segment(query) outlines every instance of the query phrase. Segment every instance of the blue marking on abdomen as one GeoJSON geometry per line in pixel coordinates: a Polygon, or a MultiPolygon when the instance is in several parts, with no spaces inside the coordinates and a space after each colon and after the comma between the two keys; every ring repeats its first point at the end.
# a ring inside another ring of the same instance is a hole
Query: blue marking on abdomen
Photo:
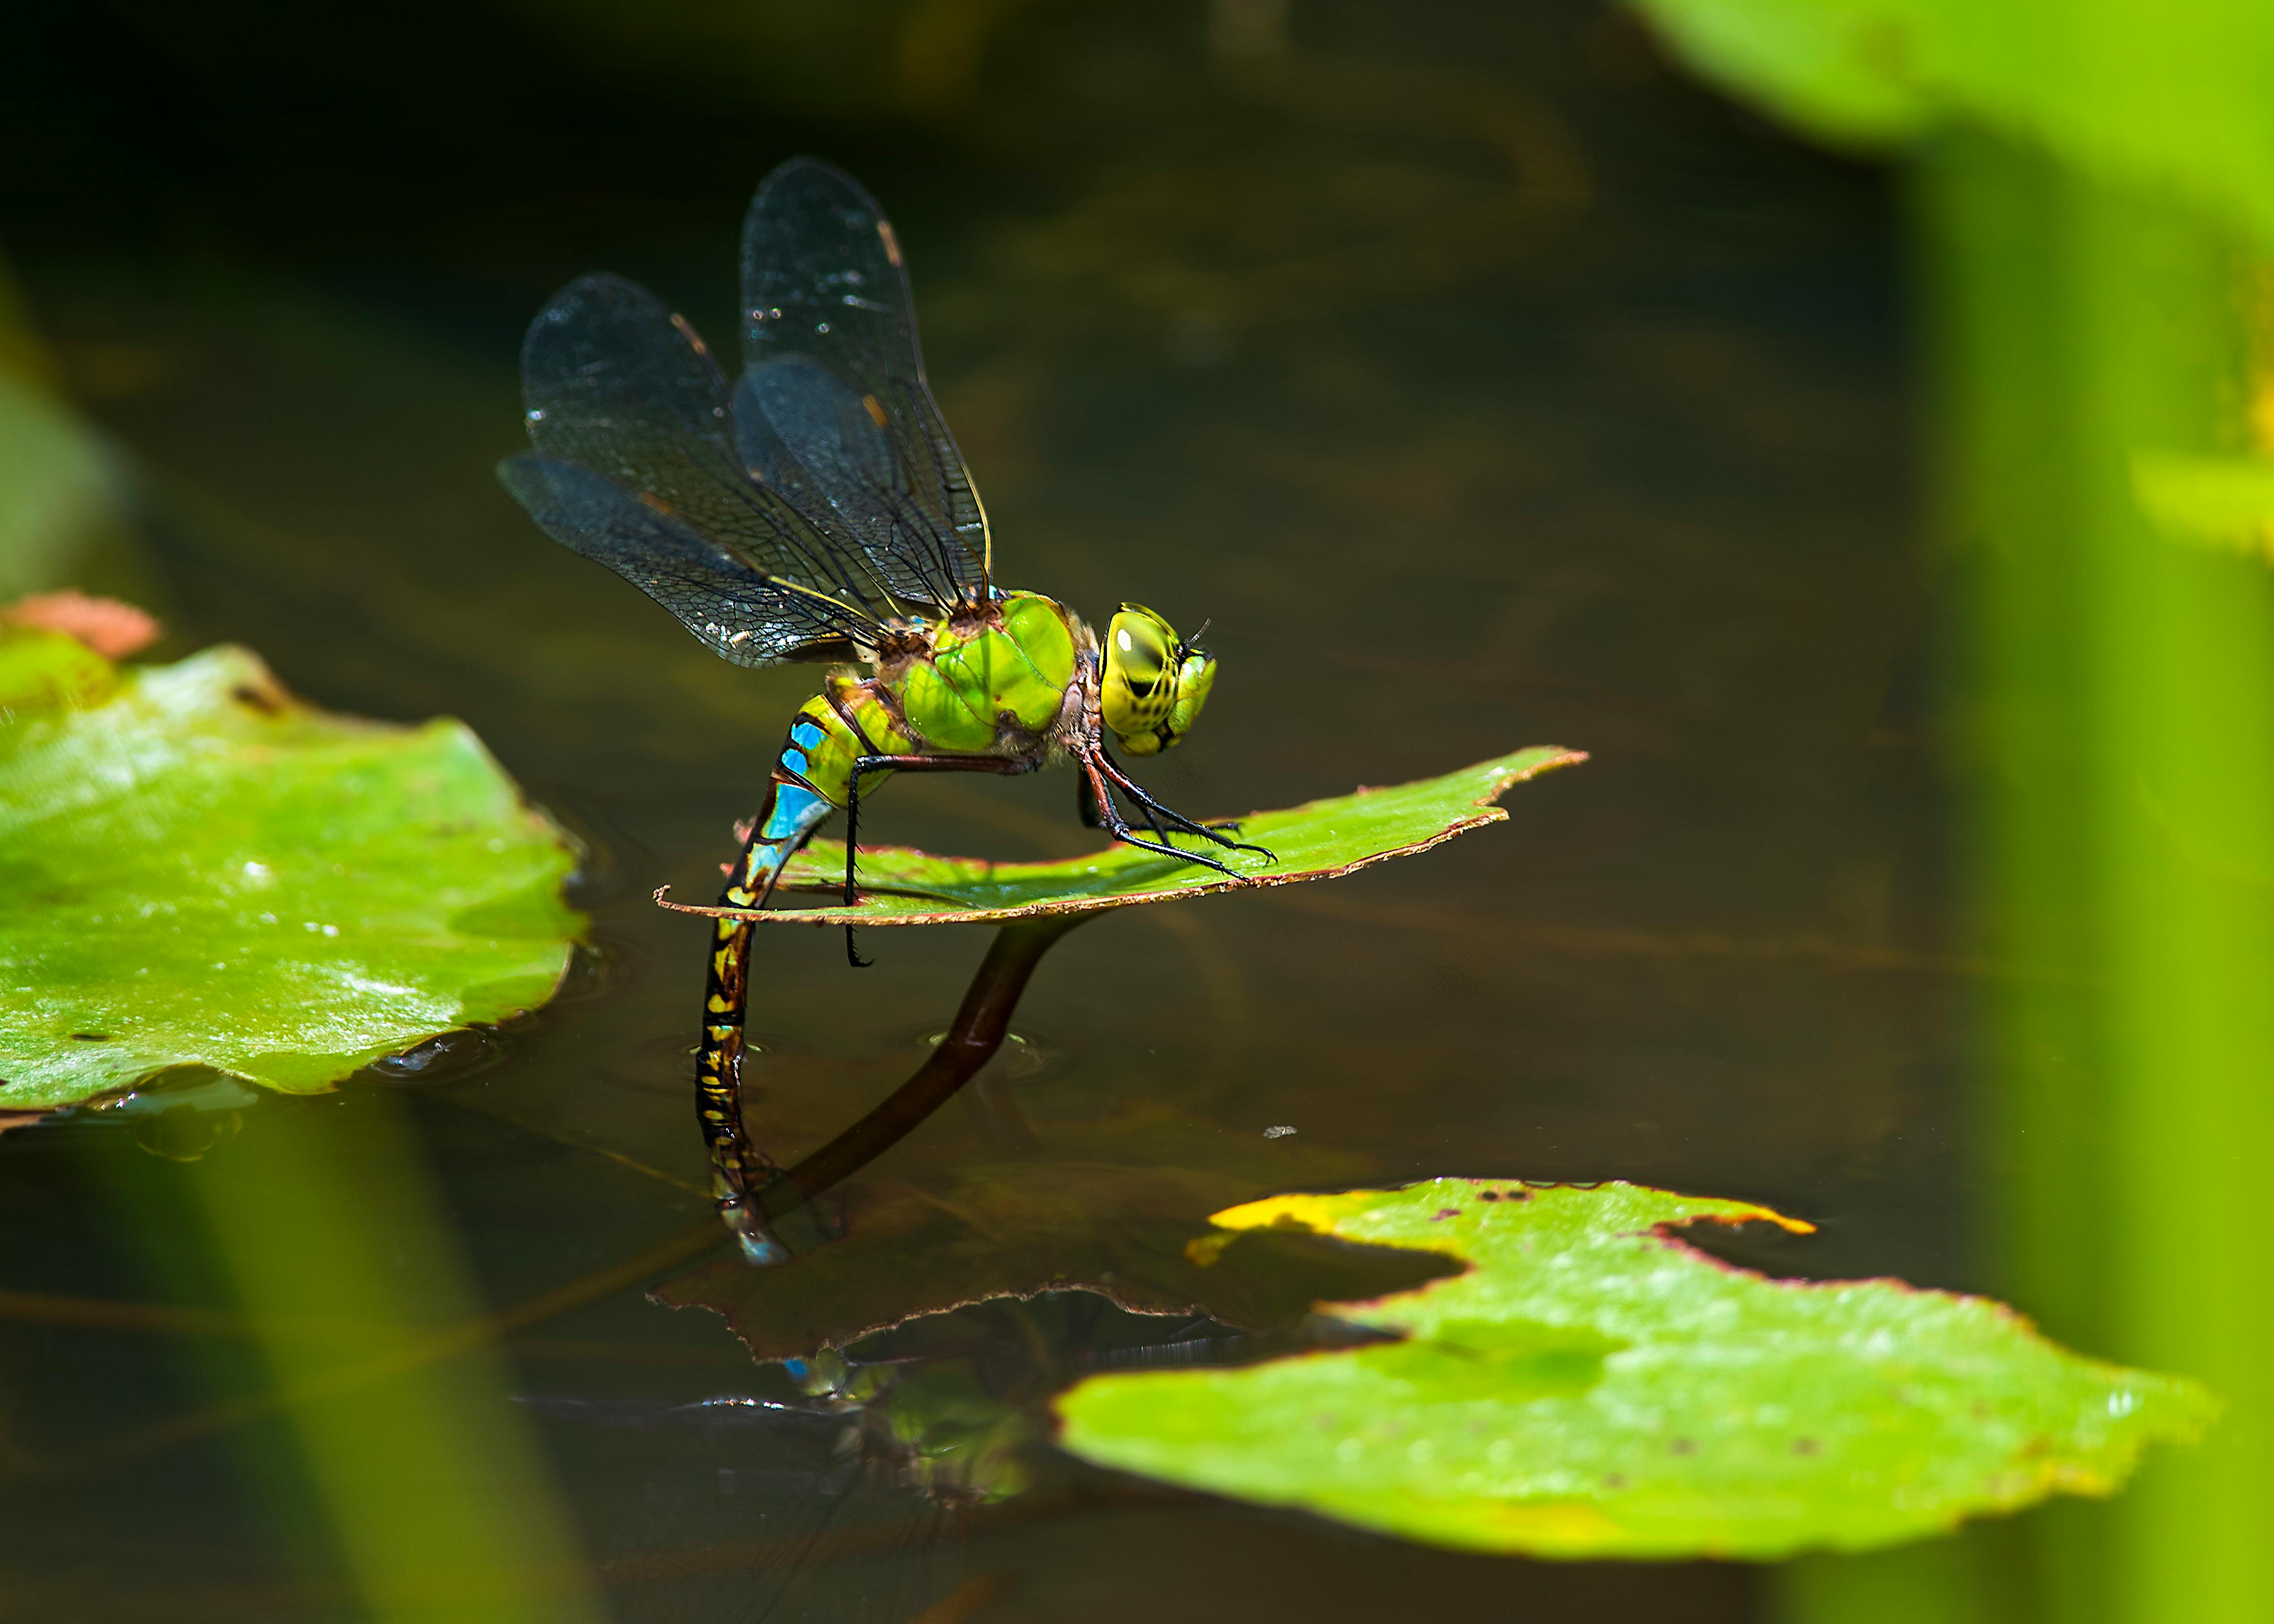
{"type": "Polygon", "coordinates": [[[802,776],[809,771],[809,760],[803,752],[794,748],[785,748],[778,758],[780,764],[790,771],[802,776]]]}
{"type": "Polygon", "coordinates": [[[763,836],[768,842],[795,838],[803,835],[833,810],[832,805],[825,798],[802,786],[777,783],[774,806],[763,830],[763,836]]]}
{"type": "Polygon", "coordinates": [[[821,727],[813,722],[802,720],[791,728],[789,734],[790,741],[808,752],[817,748],[826,737],[821,727]]]}

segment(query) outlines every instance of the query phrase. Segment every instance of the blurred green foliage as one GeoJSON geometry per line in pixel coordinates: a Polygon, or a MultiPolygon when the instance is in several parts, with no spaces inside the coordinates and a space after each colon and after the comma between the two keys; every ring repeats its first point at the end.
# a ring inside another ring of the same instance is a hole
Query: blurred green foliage
{"type": "Polygon", "coordinates": [[[2274,461],[2254,457],[2192,455],[2142,450],[2133,460],[2134,493],[2143,512],[2173,539],[2213,543],[2263,555],[2274,524],[2274,461]]]}
{"type": "Polygon", "coordinates": [[[0,264],[0,601],[34,590],[68,583],[85,545],[116,526],[118,473],[109,452],[55,392],[51,361],[34,332],[4,264],[0,264]]]}
{"type": "MultiPolygon", "coordinates": [[[[2274,1590],[2274,1552],[2262,1536],[2274,1470],[2274,1320],[2250,1174],[2274,1139],[2274,579],[2263,567],[2274,443],[2263,262],[2274,244],[2274,10],[2230,0],[2184,4],[1788,4],[1784,0],[1641,0],[1694,65],[1825,139],[1900,147],[1909,160],[1930,372],[1932,469],[1942,544],[1969,560],[1974,638],[1961,709],[1970,726],[1973,881],[1985,944],[2010,973],[1990,1004],[1985,1125],[1995,1247],[2016,1298],[2059,1332],[2115,1354],[2201,1373],[2232,1400],[2206,1449],[2164,1466],[2107,1515],[2044,1517],[1976,1575],[1998,1616],[2079,1621],[2260,1619],[2274,1590]]],[[[1880,1577],[1826,1571],[1794,1594],[1806,1618],[1873,1618],[1880,1577]]]]}
{"type": "Polygon", "coordinates": [[[2007,0],[1991,5],[1970,0],[1635,0],[1697,69],[1833,142],[1880,146],[1913,140],[1961,125],[2039,147],[2074,171],[2105,184],[2167,191],[2215,211],[2265,245],[2274,239],[2274,9],[2246,0],[2190,0],[2164,6],[2136,0],[2007,0]]]}

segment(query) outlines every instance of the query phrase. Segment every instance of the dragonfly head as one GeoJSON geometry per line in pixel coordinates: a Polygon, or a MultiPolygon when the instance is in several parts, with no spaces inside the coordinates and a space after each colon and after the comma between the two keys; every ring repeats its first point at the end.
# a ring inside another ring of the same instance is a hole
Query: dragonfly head
{"type": "Polygon", "coordinates": [[[1124,604],[1111,623],[1105,644],[1101,703],[1104,723],[1123,751],[1133,756],[1149,756],[1174,747],[1192,726],[1213,685],[1216,659],[1195,643],[1181,638],[1164,618],[1141,605],[1124,604]]]}

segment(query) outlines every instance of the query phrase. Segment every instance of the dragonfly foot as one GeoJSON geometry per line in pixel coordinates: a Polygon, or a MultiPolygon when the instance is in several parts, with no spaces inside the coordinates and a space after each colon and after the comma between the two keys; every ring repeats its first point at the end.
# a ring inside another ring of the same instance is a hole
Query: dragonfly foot
{"type": "MultiPolygon", "coordinates": [[[[1255,853],[1274,862],[1278,861],[1275,853],[1261,846],[1232,840],[1217,831],[1228,830],[1237,834],[1242,826],[1237,823],[1219,823],[1201,825],[1186,825],[1227,850],[1238,850],[1255,853]]],[[[1181,822],[1174,814],[1169,814],[1172,820],[1181,822]]]]}
{"type": "Polygon", "coordinates": [[[1235,881],[1245,882],[1248,877],[1216,859],[1200,853],[1176,847],[1171,845],[1141,838],[1126,829],[1116,831],[1117,841],[1155,853],[1171,857],[1214,870],[1235,881]]]}

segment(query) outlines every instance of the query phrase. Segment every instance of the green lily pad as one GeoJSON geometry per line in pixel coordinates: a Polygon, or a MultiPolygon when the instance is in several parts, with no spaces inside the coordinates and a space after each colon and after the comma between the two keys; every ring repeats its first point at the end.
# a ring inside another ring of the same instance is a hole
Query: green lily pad
{"type": "Polygon", "coordinates": [[[573,858],[559,830],[528,806],[469,728],[447,719],[410,728],[318,712],[283,690],[256,655],[222,646],[169,666],[115,668],[65,636],[23,631],[0,634],[0,1109],[51,1109],[124,1086],[163,1068],[195,1062],[282,1090],[313,1092],[378,1058],[468,1022],[495,1020],[543,1003],[561,979],[581,919],[559,895],[573,858]]]}
{"type": "MultiPolygon", "coordinates": [[[[656,899],[676,911],[777,922],[891,926],[999,922],[1045,915],[1081,913],[1217,892],[1248,885],[1277,885],[1339,876],[1379,861],[1424,851],[1459,833],[1506,818],[1495,801],[1512,785],[1587,759],[1583,752],[1546,746],[1529,748],[1437,778],[1251,815],[1240,820],[1239,840],[1269,848],[1278,860],[1216,847],[1193,836],[1178,836],[1176,842],[1217,858],[1238,870],[1239,879],[1122,844],[1076,858],[1044,862],[995,862],[888,846],[862,847],[859,874],[862,898],[855,907],[779,906],[758,911],[700,907],[656,899]]],[[[842,842],[817,838],[789,863],[776,897],[803,891],[841,894],[846,854],[842,842]]]]}
{"type": "Polygon", "coordinates": [[[1404,1340],[1233,1369],[1111,1374],[1084,1380],[1058,1401],[1065,1447],[1101,1464],[1451,1546],[1558,1557],[1782,1557],[1807,1548],[1866,1549],[1945,1530],[1970,1515],[2017,1508],[2056,1492],[2112,1493],[2149,1442],[2197,1438],[2217,1405],[2195,1381],[2121,1368],[2064,1351],[2002,1304],[1888,1282],[1784,1282],[1728,1267],[1661,1232],[1692,1222],[1800,1223],[1745,1202],[1688,1198],[1639,1186],[1548,1187],[1448,1178],[1389,1190],[1275,1198],[1216,1214],[1213,1247],[1252,1229],[1291,1226],[1352,1241],[1446,1252],[1472,1265],[1465,1274],[1333,1312],[1404,1340]]]}

